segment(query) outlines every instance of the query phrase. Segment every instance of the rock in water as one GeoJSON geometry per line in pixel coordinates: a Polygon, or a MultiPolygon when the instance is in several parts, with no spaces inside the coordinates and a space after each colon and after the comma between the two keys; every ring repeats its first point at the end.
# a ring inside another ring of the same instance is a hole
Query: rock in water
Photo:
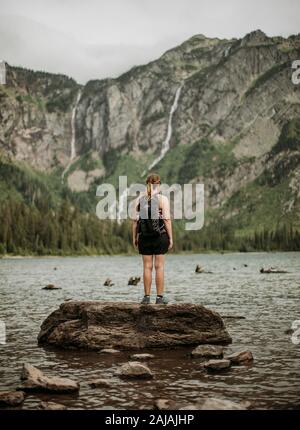
{"type": "Polygon", "coordinates": [[[24,402],[24,393],[21,391],[4,391],[0,392],[0,406],[15,406],[19,405],[24,402]]]}
{"type": "Polygon", "coordinates": [[[110,348],[104,348],[106,349],[101,349],[99,352],[99,353],[104,354],[118,354],[120,351],[116,349],[110,348]]]}
{"type": "Polygon", "coordinates": [[[226,357],[226,359],[230,360],[231,362],[231,364],[238,365],[252,363],[253,359],[253,355],[252,355],[251,351],[245,350],[237,352],[236,352],[226,357]]]}
{"type": "Polygon", "coordinates": [[[104,283],[103,285],[106,286],[113,286],[114,284],[110,278],[107,278],[104,283]]]}
{"type": "Polygon", "coordinates": [[[88,385],[92,388],[107,388],[111,387],[112,384],[111,383],[108,379],[104,379],[98,378],[99,379],[94,379],[88,382],[88,385]]]}
{"type": "Polygon", "coordinates": [[[210,345],[200,345],[194,349],[191,353],[192,358],[222,358],[223,356],[223,348],[222,346],[210,345]]]}
{"type": "Polygon", "coordinates": [[[203,403],[198,404],[195,408],[195,409],[202,410],[243,410],[247,409],[247,407],[241,403],[236,403],[226,399],[208,398],[210,399],[206,399],[203,403]]]}
{"type": "Polygon", "coordinates": [[[64,405],[53,402],[42,402],[39,404],[39,408],[43,410],[65,410],[68,408],[64,405]]]}
{"type": "Polygon", "coordinates": [[[210,360],[204,364],[204,368],[209,371],[214,372],[223,371],[229,369],[231,364],[230,360],[224,359],[217,360],[217,359],[215,360],[210,360]]]}
{"type": "Polygon", "coordinates": [[[137,286],[141,279],[141,277],[130,277],[128,283],[128,285],[133,286],[131,285],[136,286],[137,286]]]}
{"type": "Polygon", "coordinates": [[[181,404],[169,399],[160,399],[156,400],[154,405],[154,409],[167,410],[246,410],[252,405],[248,402],[244,402],[238,403],[230,401],[231,400],[212,398],[208,398],[194,403],[182,405],[181,404]]]}
{"type": "Polygon", "coordinates": [[[161,398],[163,399],[157,399],[154,404],[154,409],[163,410],[174,410],[179,409],[179,407],[174,400],[169,399],[165,399],[161,398]]]}
{"type": "Polygon", "coordinates": [[[147,305],[143,306],[135,303],[121,302],[83,301],[70,301],[62,303],[59,309],[55,311],[43,322],[38,338],[39,344],[46,344],[64,348],[80,348],[98,350],[105,348],[112,348],[132,350],[136,349],[149,348],[204,344],[231,344],[231,339],[219,314],[208,309],[201,305],[191,304],[173,304],[166,306],[147,305]]]}
{"type": "Polygon", "coordinates": [[[144,361],[146,360],[155,358],[156,357],[152,354],[144,353],[140,354],[133,354],[130,358],[134,360],[139,360],[144,361]]]}
{"type": "Polygon", "coordinates": [[[45,290],[58,290],[62,288],[56,286],[53,284],[49,284],[44,287],[42,288],[45,290]]]}
{"type": "Polygon", "coordinates": [[[79,391],[79,384],[76,382],[67,378],[53,377],[48,377],[43,374],[40,370],[33,366],[29,364],[23,364],[23,367],[21,376],[21,380],[23,380],[23,385],[19,388],[24,391],[42,391],[60,393],[64,393],[75,392],[79,391]]]}
{"type": "Polygon", "coordinates": [[[132,362],[125,363],[121,368],[119,373],[121,377],[126,378],[134,378],[145,379],[149,379],[153,378],[153,375],[150,369],[145,365],[140,363],[141,362],[136,362],[132,361],[132,362]]]}

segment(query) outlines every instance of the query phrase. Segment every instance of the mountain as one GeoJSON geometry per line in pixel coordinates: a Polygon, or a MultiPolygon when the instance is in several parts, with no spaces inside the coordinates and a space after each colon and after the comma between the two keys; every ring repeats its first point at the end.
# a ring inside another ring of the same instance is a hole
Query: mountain
{"type": "MultiPolygon", "coordinates": [[[[195,250],[215,248],[232,249],[299,249],[300,108],[300,86],[292,83],[292,62],[300,57],[300,35],[288,37],[269,37],[258,30],[240,39],[224,40],[197,35],[147,65],[135,67],[116,79],[92,80],[82,87],[69,77],[7,66],[7,85],[0,86],[0,111],[1,189],[6,197],[8,188],[26,205],[36,205],[32,199],[33,189],[41,187],[46,190],[54,210],[66,200],[83,215],[94,211],[96,205],[95,188],[104,181],[117,185],[118,175],[127,175],[129,182],[140,182],[145,171],[151,166],[161,174],[164,182],[173,183],[202,182],[205,186],[205,228],[198,232],[185,232],[180,221],[175,226],[178,239],[177,249],[195,250]],[[19,172],[24,182],[29,181],[31,191],[22,189],[2,172],[19,172]]],[[[120,236],[120,249],[127,252],[121,243],[128,241],[127,223],[123,224],[120,236]]]]}

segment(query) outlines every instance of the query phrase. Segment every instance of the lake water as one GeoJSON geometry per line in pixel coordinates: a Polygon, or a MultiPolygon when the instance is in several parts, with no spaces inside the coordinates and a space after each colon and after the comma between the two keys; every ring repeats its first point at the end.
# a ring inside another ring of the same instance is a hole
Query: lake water
{"type": "Polygon", "coordinates": [[[226,350],[230,352],[246,348],[252,350],[255,360],[251,367],[235,367],[225,374],[207,374],[197,369],[197,361],[186,357],[191,348],[181,348],[171,351],[154,351],[156,358],[148,363],[156,378],[150,381],[121,381],[116,374],[118,367],[129,359],[129,352],[111,356],[105,356],[92,352],[51,350],[37,346],[37,337],[40,326],[44,319],[66,299],[128,301],[140,301],[143,295],[142,283],[138,286],[127,286],[129,276],[142,276],[141,256],[8,259],[0,259],[0,318],[6,325],[7,343],[0,346],[0,390],[13,389],[20,384],[20,373],[23,361],[38,367],[48,375],[58,375],[73,378],[81,383],[80,395],[58,395],[36,394],[27,396],[22,409],[36,409],[41,399],[55,401],[74,409],[125,409],[152,408],[156,398],[172,399],[184,404],[208,397],[226,398],[234,401],[249,400],[255,409],[267,409],[300,408],[300,344],[294,344],[286,332],[295,320],[300,320],[300,253],[234,253],[230,254],[168,255],[166,259],[166,291],[171,303],[189,302],[202,304],[226,316],[242,316],[246,319],[223,319],[234,341],[226,350]],[[103,389],[91,389],[87,383],[91,378],[110,378],[112,387],[103,389]],[[258,270],[262,267],[276,266],[288,270],[286,274],[260,274],[258,270]],[[41,288],[50,283],[62,287],[61,291],[46,291],[41,288]],[[195,264],[199,264],[212,273],[195,274],[195,264]],[[103,283],[108,276],[116,284],[112,287],[104,287],[103,283]]]}

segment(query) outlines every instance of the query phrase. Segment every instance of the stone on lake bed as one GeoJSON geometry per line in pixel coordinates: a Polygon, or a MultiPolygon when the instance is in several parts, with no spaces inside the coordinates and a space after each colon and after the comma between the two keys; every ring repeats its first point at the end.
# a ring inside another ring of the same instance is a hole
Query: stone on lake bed
{"type": "Polygon", "coordinates": [[[227,370],[228,369],[230,368],[231,364],[230,360],[226,359],[219,359],[221,360],[215,359],[217,360],[212,359],[212,360],[207,361],[203,366],[206,370],[214,372],[227,370]]]}
{"type": "Polygon", "coordinates": [[[15,406],[19,405],[24,402],[24,393],[21,391],[0,391],[0,406],[15,406]]]}
{"type": "Polygon", "coordinates": [[[115,354],[120,353],[120,351],[116,349],[110,348],[105,348],[103,349],[102,349],[97,353],[102,354],[115,354]]]}
{"type": "Polygon", "coordinates": [[[157,399],[154,404],[154,409],[165,410],[246,410],[251,404],[247,401],[239,403],[224,399],[210,398],[201,400],[197,402],[183,405],[175,402],[175,401],[168,399],[157,399]]]}
{"type": "Polygon", "coordinates": [[[143,353],[139,354],[134,354],[130,356],[131,359],[136,360],[141,360],[141,361],[155,358],[155,355],[147,353],[143,353]]]}
{"type": "Polygon", "coordinates": [[[246,408],[242,405],[238,403],[233,402],[229,400],[218,399],[214,398],[209,398],[211,399],[206,399],[201,406],[201,410],[245,410],[246,408]]]}
{"type": "Polygon", "coordinates": [[[251,363],[253,360],[253,355],[251,351],[247,350],[242,350],[244,351],[240,351],[230,354],[225,358],[231,361],[231,364],[237,365],[251,363]]]}
{"type": "Polygon", "coordinates": [[[119,375],[124,378],[132,378],[145,379],[149,379],[153,378],[153,375],[150,369],[145,365],[138,362],[131,361],[122,365],[120,371],[119,370],[119,375]]]}
{"type": "Polygon", "coordinates": [[[24,391],[38,391],[42,392],[65,393],[78,392],[80,387],[78,383],[72,380],[67,378],[55,377],[48,377],[43,374],[40,370],[33,366],[29,364],[23,364],[23,367],[21,376],[21,380],[23,380],[23,385],[19,388],[24,391]]]}
{"type": "Polygon", "coordinates": [[[100,378],[98,379],[94,379],[89,381],[88,384],[91,388],[107,388],[111,387],[111,383],[110,380],[106,379],[102,379],[100,378]]]}
{"type": "Polygon", "coordinates": [[[51,345],[62,348],[78,348],[90,350],[110,349],[129,350],[138,350],[150,348],[171,348],[177,346],[187,346],[205,344],[228,344],[232,341],[219,314],[206,308],[202,305],[186,303],[163,306],[152,304],[145,306],[136,303],[124,302],[80,301],[69,301],[61,304],[58,310],[54,311],[43,323],[38,338],[39,344],[51,345]]]}
{"type": "Polygon", "coordinates": [[[46,402],[44,401],[39,404],[39,408],[43,410],[65,410],[68,408],[64,405],[53,402],[46,402]]]}
{"type": "Polygon", "coordinates": [[[191,404],[184,407],[180,408],[180,410],[246,410],[247,408],[246,404],[233,402],[229,400],[213,398],[208,398],[201,402],[199,402],[195,404],[191,404]]]}
{"type": "Polygon", "coordinates": [[[191,356],[194,358],[212,358],[210,357],[218,358],[222,358],[223,356],[223,348],[222,346],[214,345],[199,345],[191,352],[191,356]]]}
{"type": "Polygon", "coordinates": [[[173,400],[167,399],[163,399],[157,399],[154,404],[154,408],[160,410],[175,410],[177,409],[177,405],[175,401],[173,400]]]}

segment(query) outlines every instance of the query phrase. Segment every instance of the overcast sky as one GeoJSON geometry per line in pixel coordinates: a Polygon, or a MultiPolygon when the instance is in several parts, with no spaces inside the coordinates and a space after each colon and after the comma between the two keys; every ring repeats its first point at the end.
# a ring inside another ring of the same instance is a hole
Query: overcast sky
{"type": "Polygon", "coordinates": [[[0,58],[11,64],[52,72],[64,73],[83,83],[89,79],[111,77],[117,76],[133,66],[151,61],[161,55],[164,51],[173,47],[196,34],[222,38],[242,37],[247,33],[259,28],[271,36],[278,35],[287,36],[300,33],[300,0],[294,0],[72,0],[0,0],[0,58]]]}

